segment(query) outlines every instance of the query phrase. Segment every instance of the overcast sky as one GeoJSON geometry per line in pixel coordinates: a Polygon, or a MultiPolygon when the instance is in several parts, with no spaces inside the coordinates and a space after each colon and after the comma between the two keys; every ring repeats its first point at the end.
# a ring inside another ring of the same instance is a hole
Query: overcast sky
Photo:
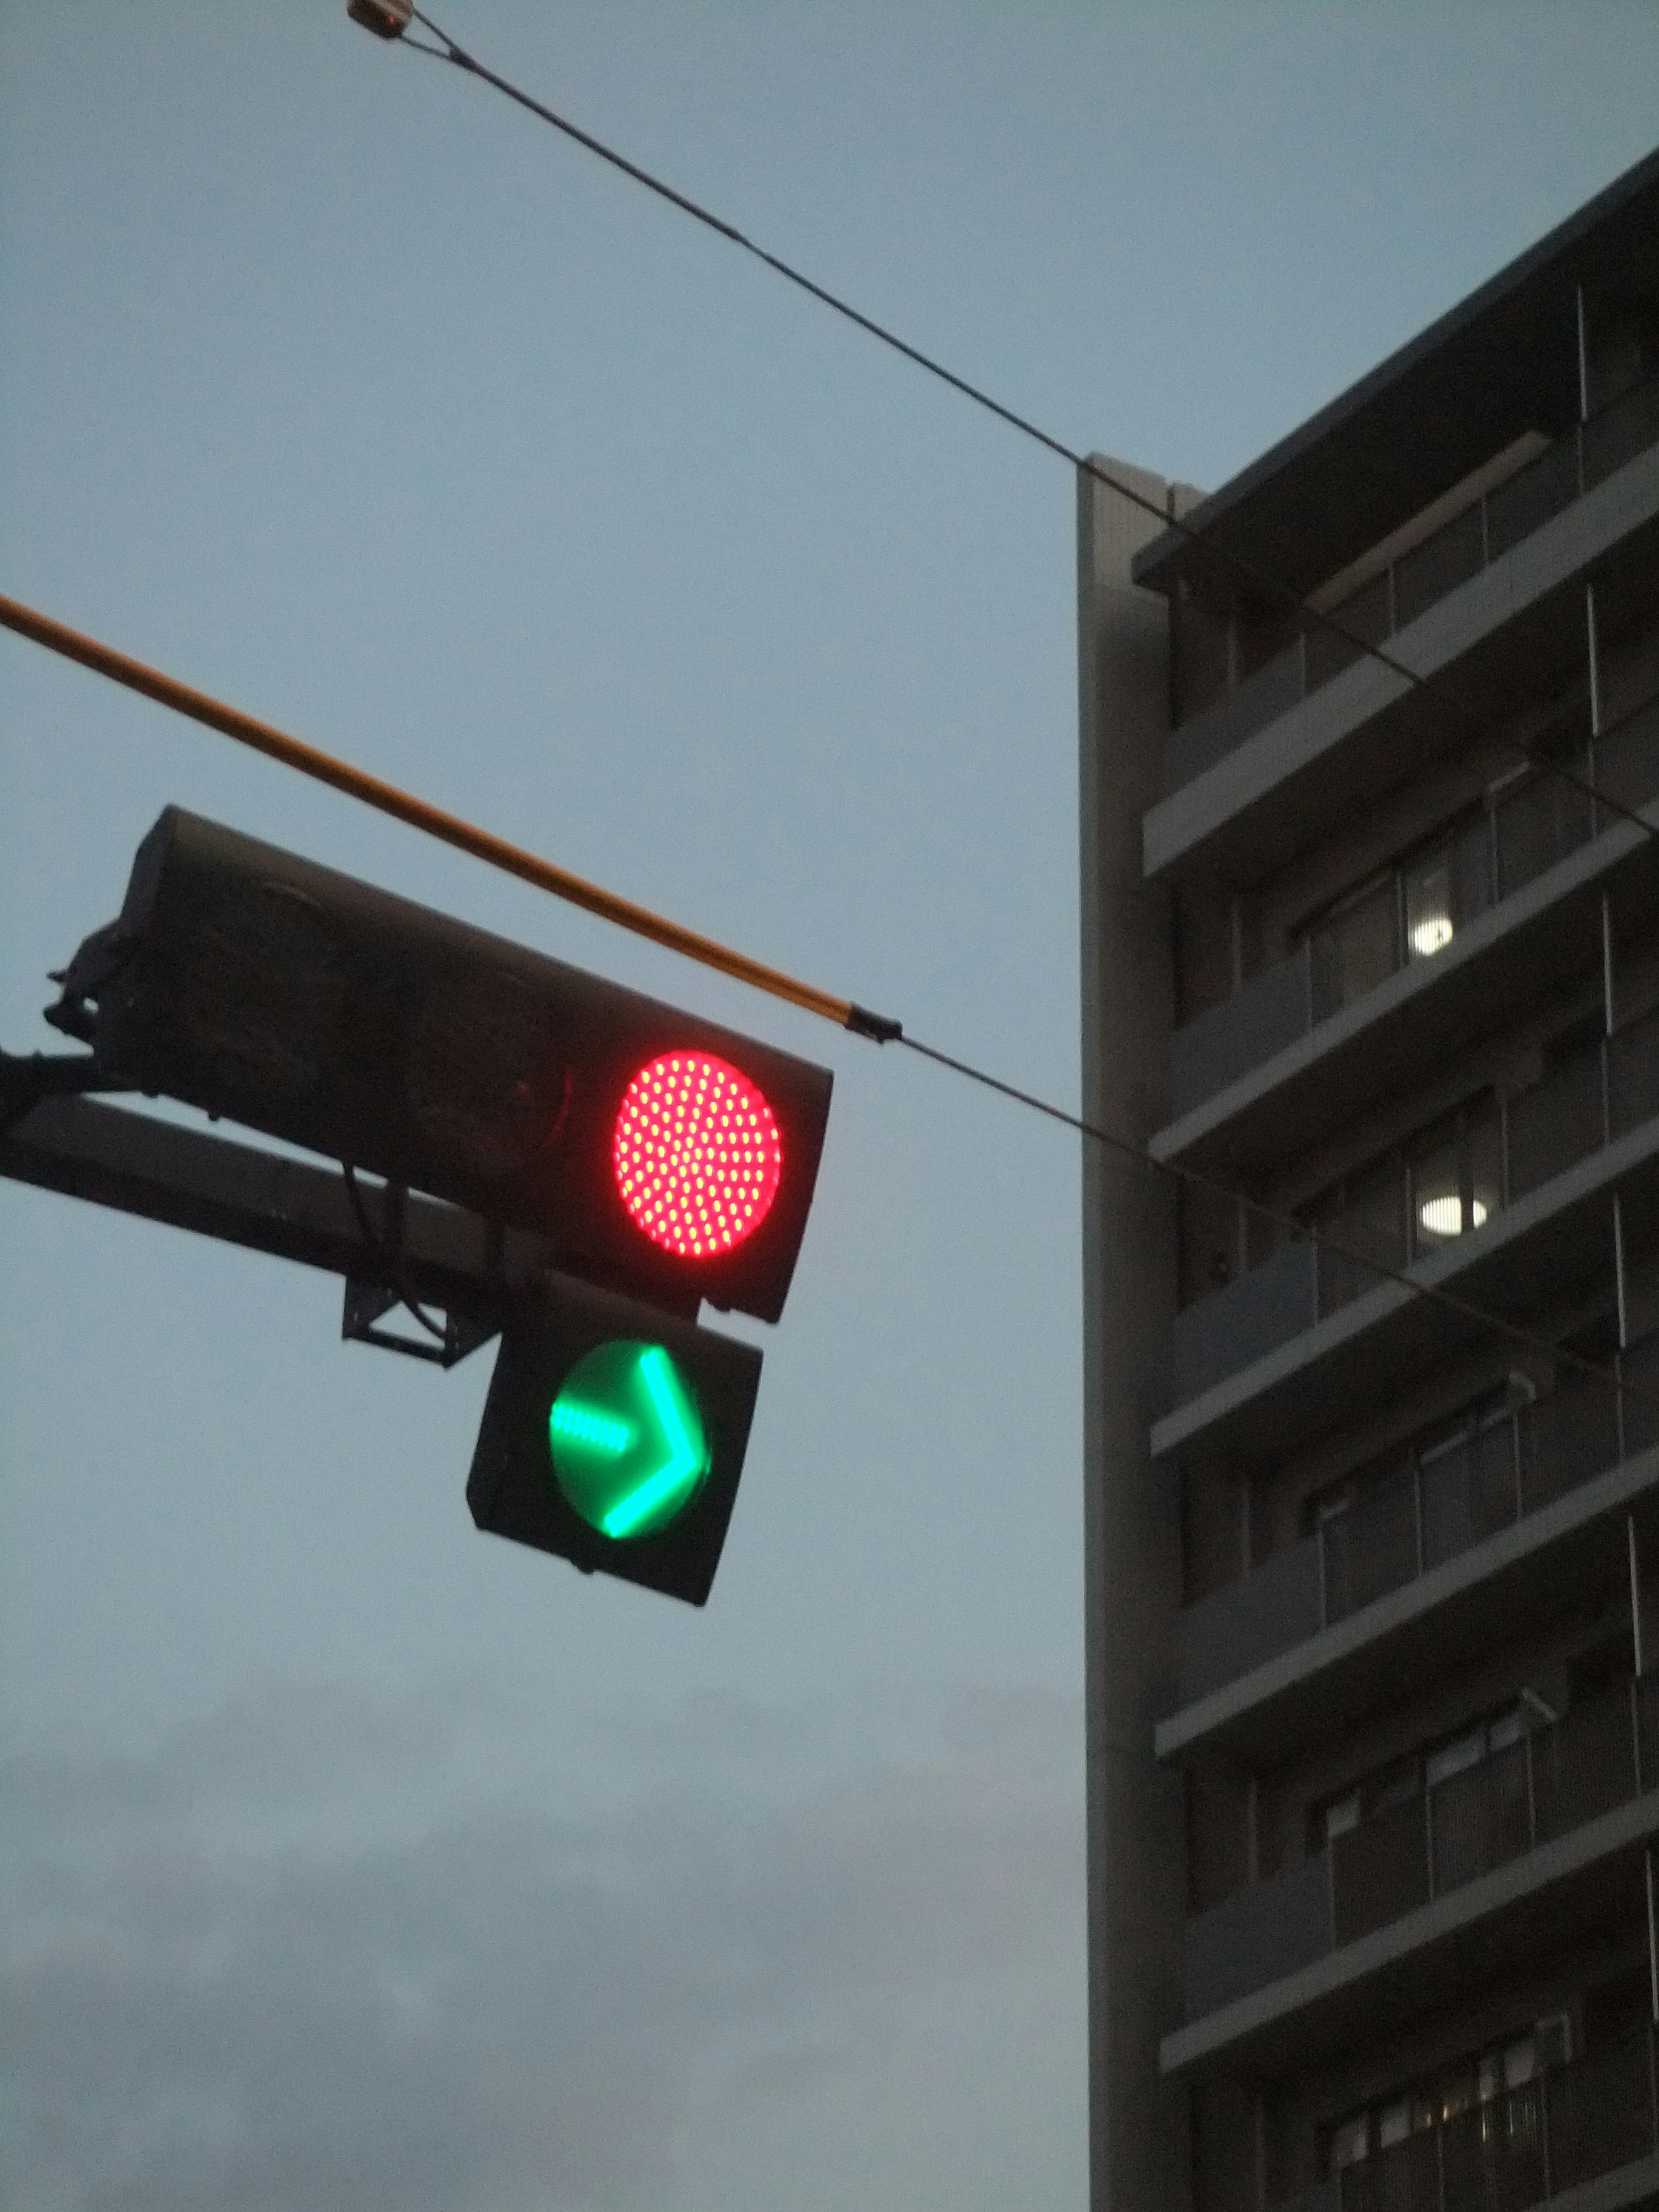
{"type": "MultiPolygon", "coordinates": [[[[331,1279],[0,1184],[1,2195],[18,2212],[1079,2212],[1085,2201],[1077,1155],[1063,1132],[645,948],[0,634],[0,1041],[47,1048],[46,975],[117,908],[133,849],[163,804],[182,804],[830,1063],[837,1080],[823,1177],[788,1311],[767,1343],[759,1412],[724,1563],[702,1613],[473,1534],[462,1492],[491,1354],[444,1375],[340,1340],[331,1279]]],[[[1066,470],[473,82],[362,33],[337,0],[0,0],[0,589],[1061,1101],[1077,1086],[1073,488],[1066,470]]],[[[1470,289],[1659,140],[1659,11],[1637,0],[1528,5],[663,6],[449,0],[442,21],[483,57],[1070,441],[1213,486],[1470,289]]]]}

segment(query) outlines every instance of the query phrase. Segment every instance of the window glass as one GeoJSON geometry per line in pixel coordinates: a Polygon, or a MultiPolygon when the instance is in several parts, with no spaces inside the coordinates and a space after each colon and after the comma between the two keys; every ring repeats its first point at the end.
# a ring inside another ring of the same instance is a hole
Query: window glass
{"type": "Polygon", "coordinates": [[[1393,873],[1358,896],[1313,934],[1312,951],[1315,1018],[1323,1018],[1376,987],[1394,973],[1399,963],[1397,946],[1397,893],[1393,873]]]}
{"type": "Polygon", "coordinates": [[[1476,1218],[1472,1206],[1467,1221],[1462,1188],[1462,1145],[1455,1135],[1413,1163],[1413,1250],[1416,1256],[1437,1249],[1485,1218],[1484,1210],[1476,1218]]]}
{"type": "Polygon", "coordinates": [[[1368,2116],[1363,2113],[1340,2124],[1333,2131],[1330,2144],[1329,2167],[1334,2172],[1364,2160],[1368,2152],[1368,2116]]]}
{"type": "Polygon", "coordinates": [[[1324,1818],[1325,1836],[1328,1842],[1358,1827],[1359,1818],[1359,1795],[1356,1790],[1334,1802],[1326,1808],[1324,1818]]]}
{"type": "Polygon", "coordinates": [[[1466,1734],[1430,1755],[1426,1762],[1426,1782],[1431,1788],[1480,1763],[1486,1753],[1486,1729],[1482,1728],[1466,1734]]]}
{"type": "Polygon", "coordinates": [[[1455,930],[1453,890],[1453,849],[1447,845],[1408,864],[1403,872],[1407,957],[1413,961],[1433,957],[1450,945],[1455,930]]]}
{"type": "Polygon", "coordinates": [[[1412,1802],[1419,1794],[1419,1768],[1415,1758],[1401,1761],[1376,1777],[1365,1785],[1363,1793],[1366,1813],[1369,1817],[1412,1802]]]}
{"type": "Polygon", "coordinates": [[[1319,1263],[1319,1297],[1322,1314],[1373,1289],[1378,1277],[1364,1262],[1372,1260],[1390,1269],[1403,1265],[1407,1260],[1405,1212],[1406,1179],[1397,1158],[1382,1162],[1355,1179],[1320,1207],[1316,1225],[1346,1248],[1340,1253],[1328,1245],[1322,1249],[1319,1263]]]}
{"type": "Polygon", "coordinates": [[[1388,2149],[1405,2140],[1411,2131],[1411,2107],[1409,2100],[1403,2099],[1381,2109],[1377,2116],[1377,2138],[1379,2148],[1388,2149]]]}
{"type": "Polygon", "coordinates": [[[1492,1722],[1489,1733],[1491,1749],[1495,1752],[1517,1743],[1526,1730],[1522,1710],[1517,1706],[1492,1722]]]}
{"type": "Polygon", "coordinates": [[[1444,1127],[1418,1152],[1411,1164],[1411,1228],[1413,1257],[1421,1257],[1471,1230],[1481,1227],[1501,1204],[1501,1142],[1494,1101],[1486,1097],[1471,1103],[1449,1127],[1444,1127]]]}
{"type": "MultiPolygon", "coordinates": [[[[1565,2063],[1571,2053],[1570,2017],[1563,2013],[1538,2021],[1534,2031],[1463,2061],[1435,2081],[1423,2081],[1340,2122],[1328,2137],[1328,2164],[1333,2172],[1398,2146],[1413,2135],[1477,2112],[1481,2142],[1534,2150],[1541,2116],[1535,2090],[1525,2094],[1547,2069],[1565,2063]]],[[[1642,2008],[1645,2011],[1644,1969],[1642,2008]]]]}
{"type": "Polygon", "coordinates": [[[1503,1206],[1502,1131],[1493,1103],[1483,1102],[1469,1132],[1469,1164],[1471,1207],[1469,1227],[1478,1228],[1503,1206]]]}
{"type": "Polygon", "coordinates": [[[1528,2035],[1505,2047],[1502,2054],[1502,2069],[1504,2087],[1507,2091],[1518,2088],[1532,2080],[1539,2070],[1537,2050],[1534,2037],[1528,2035]]]}
{"type": "Polygon", "coordinates": [[[1554,2067],[1568,2063],[1573,2055],[1571,2016],[1563,2012],[1539,2021],[1534,2039],[1540,2066],[1554,2067]]]}
{"type": "Polygon", "coordinates": [[[1492,820],[1484,807],[1466,826],[1454,845],[1454,909],[1460,927],[1466,925],[1493,903],[1492,820]]]}
{"type": "Polygon", "coordinates": [[[1446,2076],[1443,2085],[1441,2097],[1441,2117],[1443,2121],[1449,2121],[1469,2109],[1475,2100],[1475,2080],[1473,2068],[1459,2068],[1446,2076]]]}

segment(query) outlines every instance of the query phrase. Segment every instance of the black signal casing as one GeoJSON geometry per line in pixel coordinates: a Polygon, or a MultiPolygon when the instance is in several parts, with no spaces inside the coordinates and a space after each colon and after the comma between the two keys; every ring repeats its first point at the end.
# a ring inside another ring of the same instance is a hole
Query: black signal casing
{"type": "Polygon", "coordinates": [[[468,1505],[478,1529],[567,1559],[584,1572],[610,1574],[701,1607],[708,1599],[731,1518],[758,1390],[763,1356],[759,1350],[617,1295],[555,1276],[519,1305],[503,1331],[467,1486],[468,1505]],[[661,1344],[694,1389],[712,1455],[710,1472],[683,1514],[659,1532],[622,1540],[611,1540],[590,1526],[569,1506],[554,1479],[547,1425],[552,1404],[576,1363],[596,1346],[614,1340],[661,1344]]]}
{"type": "Polygon", "coordinates": [[[781,1312],[811,1206],[833,1084],[826,1069],[172,806],[139,848],[120,919],[81,949],[54,1017],[92,1042],[101,1072],[144,1091],[166,1095],[553,1239],[565,1271],[694,1316],[700,1299],[775,1322],[781,1312]],[[635,1226],[618,1196],[612,1156],[616,1115],[631,1079],[652,1058],[678,1048],[708,1051],[735,1066],[766,1094],[782,1140],[782,1178],[766,1219],[737,1248],[704,1261],[683,1260],[657,1247],[635,1226]]]}

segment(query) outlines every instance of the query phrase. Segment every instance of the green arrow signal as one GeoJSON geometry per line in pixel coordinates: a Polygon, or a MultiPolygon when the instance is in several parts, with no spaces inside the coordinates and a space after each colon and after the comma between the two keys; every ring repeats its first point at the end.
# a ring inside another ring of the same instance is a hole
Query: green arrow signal
{"type": "Polygon", "coordinates": [[[574,1365],[550,1411],[549,1441],[555,1477],[567,1501],[588,1525],[618,1541],[654,1532],[667,1525],[688,1505],[709,1471],[712,1456],[691,1383],[662,1345],[611,1340],[593,1349],[574,1365]]]}

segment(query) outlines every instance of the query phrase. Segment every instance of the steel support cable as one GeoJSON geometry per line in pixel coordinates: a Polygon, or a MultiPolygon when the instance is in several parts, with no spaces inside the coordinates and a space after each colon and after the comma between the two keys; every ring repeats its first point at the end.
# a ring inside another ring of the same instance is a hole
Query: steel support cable
{"type": "MultiPolygon", "coordinates": [[[[878,1042],[898,1042],[954,1073],[1007,1097],[1164,1177],[1244,1206],[1300,1239],[1309,1235],[1307,1224],[1196,1168],[1157,1158],[1147,1149],[905,1033],[900,1022],[817,989],[597,887],[396,787],[1,594],[0,624],[472,856],[649,939],[878,1042]]],[[[1320,1234],[1323,1248],[1422,1298],[1658,1407],[1659,1396],[1534,1331],[1320,1234]]],[[[350,1168],[346,1184],[360,1208],[350,1168]]]]}
{"type": "MultiPolygon", "coordinates": [[[[1219,545],[1181,517],[913,344],[754,240],[737,227],[681,192],[481,63],[416,8],[412,16],[442,43],[438,48],[404,39],[410,50],[447,63],[485,83],[679,210],[747,253],[793,285],[961,395],[1181,536],[1240,580],[1379,665],[1446,710],[1463,728],[1483,729],[1486,719],[1439,678],[1425,675],[1244,556],[1219,545]]],[[[1626,805],[1554,757],[1511,738],[1504,742],[1534,769],[1553,777],[1653,837],[1656,827],[1638,810],[1626,805]]]]}
{"type": "Polygon", "coordinates": [[[1055,1121],[1122,1157],[1170,1180],[1241,1205],[1297,1241],[1328,1251],[1374,1276],[1524,1347],[1544,1352],[1553,1360],[1612,1387],[1616,1393],[1659,1408],[1659,1393],[1635,1384],[1613,1369],[1469,1300],[1375,1258],[1310,1224],[1298,1216],[1268,1205],[1217,1177],[1182,1164],[1162,1160],[1143,1146],[902,1031],[895,1041],[948,1070],[1055,1121]]]}
{"type": "Polygon", "coordinates": [[[666,948],[847,1028],[883,1027],[879,1018],[598,886],[336,757],[331,756],[8,597],[0,594],[0,624],[111,679],[526,882],[666,948]]]}

